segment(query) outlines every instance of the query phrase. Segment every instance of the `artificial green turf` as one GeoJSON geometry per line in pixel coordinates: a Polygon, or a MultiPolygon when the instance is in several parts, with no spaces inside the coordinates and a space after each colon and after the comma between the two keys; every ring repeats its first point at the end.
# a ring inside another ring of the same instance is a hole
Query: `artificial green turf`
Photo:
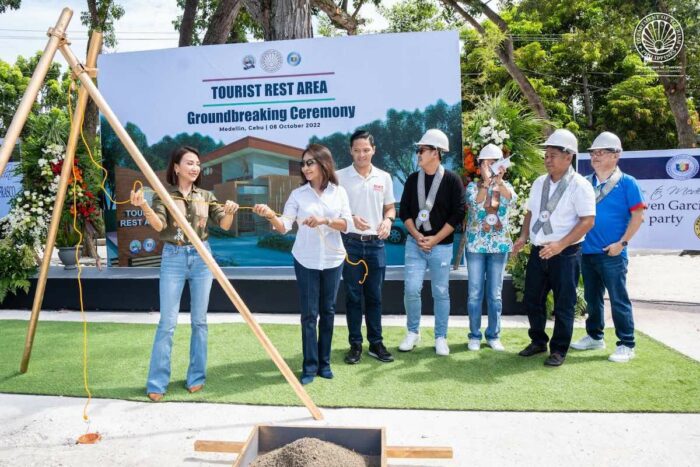
{"type": "MultiPolygon", "coordinates": [[[[417,408],[458,410],[700,412],[700,364],[638,332],[637,337],[637,356],[630,364],[615,364],[607,361],[608,354],[614,349],[614,332],[607,332],[608,350],[581,352],[570,351],[562,368],[543,367],[544,354],[526,359],[515,354],[528,343],[526,329],[506,329],[502,331],[502,340],[508,352],[497,353],[484,346],[480,352],[467,352],[464,329],[452,329],[449,339],[452,354],[448,357],[437,357],[432,346],[432,330],[423,329],[423,343],[411,353],[400,353],[395,349],[405,330],[398,327],[384,327],[385,342],[396,357],[395,363],[383,364],[365,354],[358,365],[343,364],[347,338],[346,328],[335,329],[332,357],[333,380],[318,378],[306,388],[317,405],[328,407],[417,408]]],[[[189,349],[189,325],[180,325],[176,331],[173,355],[173,377],[165,401],[197,401],[273,405],[302,405],[245,324],[216,324],[209,327],[209,352],[208,375],[204,391],[191,395],[183,388],[189,349]]],[[[18,373],[27,326],[27,321],[0,321],[0,392],[13,393],[85,396],[82,381],[82,323],[39,322],[28,373],[18,373]]],[[[145,382],[155,325],[89,323],[89,386],[94,397],[145,401],[145,382]]],[[[262,325],[265,331],[298,376],[301,364],[301,339],[298,325],[262,325]]],[[[582,335],[583,330],[576,330],[575,339],[582,335]]]]}

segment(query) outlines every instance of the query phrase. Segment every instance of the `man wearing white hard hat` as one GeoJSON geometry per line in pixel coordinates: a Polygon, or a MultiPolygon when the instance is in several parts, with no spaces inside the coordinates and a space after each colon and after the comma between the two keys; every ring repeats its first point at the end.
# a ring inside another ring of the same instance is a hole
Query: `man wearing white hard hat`
{"type": "Polygon", "coordinates": [[[572,337],[577,296],[576,292],[580,275],[581,247],[586,234],[594,226],[595,214],[595,195],[591,184],[573,170],[572,159],[578,152],[578,140],[569,130],[560,129],[553,132],[544,144],[546,174],[536,179],[529,195],[526,214],[521,233],[513,248],[514,253],[520,250],[529,239],[532,244],[526,271],[524,302],[530,324],[529,335],[531,343],[518,354],[528,357],[547,351],[548,341],[550,354],[544,363],[549,366],[560,366],[564,362],[572,337]],[[546,302],[549,291],[554,293],[554,329],[551,341],[545,331],[547,319],[546,302]]]}
{"type": "Polygon", "coordinates": [[[477,182],[471,182],[466,189],[467,221],[465,234],[467,238],[466,250],[468,275],[468,301],[467,305],[470,327],[468,338],[468,350],[479,351],[481,346],[481,322],[484,294],[487,300],[488,324],[484,334],[487,343],[494,351],[505,351],[500,339],[502,303],[501,293],[505,269],[509,253],[512,249],[509,225],[510,206],[517,198],[511,185],[502,179],[506,168],[499,163],[500,169],[494,164],[504,160],[501,148],[490,142],[479,151],[478,160],[482,179],[477,182]]]}
{"type": "Polygon", "coordinates": [[[627,257],[627,245],[641,226],[646,205],[640,188],[635,178],[621,171],[618,164],[622,151],[621,141],[614,133],[603,132],[594,141],[589,149],[593,173],[586,177],[594,188],[596,196],[596,226],[589,231],[583,244],[582,269],[588,317],[586,321],[586,335],[570,346],[577,350],[605,349],[604,334],[604,293],[608,291],[615,329],[618,339],[615,352],[608,358],[611,362],[626,363],[635,356],[634,324],[631,303],[626,289],[627,257]]]}
{"type": "Polygon", "coordinates": [[[411,174],[405,183],[400,205],[399,215],[410,234],[405,244],[405,282],[404,301],[407,317],[407,335],[398,347],[400,351],[410,351],[420,342],[421,294],[426,269],[430,269],[431,285],[435,323],[435,342],[436,354],[444,356],[449,355],[449,347],[447,343],[447,330],[450,310],[449,277],[453,252],[453,233],[465,217],[464,191],[461,179],[457,174],[445,169],[441,162],[443,152],[449,151],[448,137],[439,129],[429,129],[419,142],[415,143],[419,171],[411,174]]]}

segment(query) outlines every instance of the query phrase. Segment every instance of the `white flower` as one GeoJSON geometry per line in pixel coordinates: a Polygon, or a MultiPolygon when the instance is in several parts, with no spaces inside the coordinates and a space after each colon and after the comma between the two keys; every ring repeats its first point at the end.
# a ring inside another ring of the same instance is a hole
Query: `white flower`
{"type": "Polygon", "coordinates": [[[504,130],[502,130],[498,132],[498,134],[500,137],[500,138],[504,140],[508,138],[509,136],[509,134],[504,130]]]}

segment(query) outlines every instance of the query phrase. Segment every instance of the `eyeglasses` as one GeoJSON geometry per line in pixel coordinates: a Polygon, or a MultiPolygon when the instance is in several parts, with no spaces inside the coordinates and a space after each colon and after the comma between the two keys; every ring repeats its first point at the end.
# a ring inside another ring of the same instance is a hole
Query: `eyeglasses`
{"type": "Polygon", "coordinates": [[[308,160],[303,160],[300,162],[300,166],[302,169],[306,166],[307,167],[313,166],[313,165],[317,164],[317,163],[316,159],[306,159],[308,160]]]}
{"type": "Polygon", "coordinates": [[[422,155],[422,153],[426,151],[431,151],[436,149],[433,147],[418,147],[415,152],[416,152],[417,155],[422,155]]]}
{"type": "Polygon", "coordinates": [[[606,156],[610,154],[614,154],[617,152],[611,149],[597,149],[592,151],[591,150],[590,156],[591,158],[596,157],[601,157],[606,156]]]}

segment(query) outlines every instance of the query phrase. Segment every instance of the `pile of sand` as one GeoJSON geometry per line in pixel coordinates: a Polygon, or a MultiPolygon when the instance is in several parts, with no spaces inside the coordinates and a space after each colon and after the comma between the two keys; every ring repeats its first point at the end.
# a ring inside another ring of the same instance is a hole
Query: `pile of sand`
{"type": "Polygon", "coordinates": [[[249,467],[373,467],[379,465],[379,458],[361,455],[355,452],[332,443],[313,438],[302,438],[275,450],[259,456],[251,463],[249,467]]]}

